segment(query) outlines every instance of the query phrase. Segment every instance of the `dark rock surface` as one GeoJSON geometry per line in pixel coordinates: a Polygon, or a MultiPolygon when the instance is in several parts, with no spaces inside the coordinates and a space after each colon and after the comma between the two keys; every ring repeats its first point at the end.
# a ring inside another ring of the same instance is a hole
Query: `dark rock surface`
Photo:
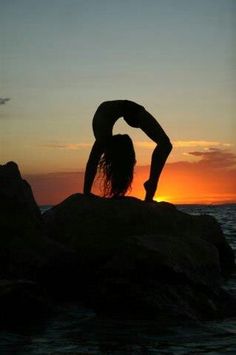
{"type": "Polygon", "coordinates": [[[50,209],[42,217],[35,201],[29,184],[22,179],[17,165],[12,162],[0,167],[0,280],[0,313],[2,309],[4,320],[20,319],[22,310],[29,310],[31,314],[37,314],[36,308],[41,309],[40,313],[47,313],[50,300],[71,300],[84,303],[100,312],[122,313],[153,318],[188,319],[212,319],[224,315],[228,299],[233,308],[234,301],[221,288],[223,279],[234,270],[234,256],[232,250],[226,241],[216,220],[209,216],[192,216],[179,211],[170,203],[147,203],[135,198],[107,199],[79,194],[72,195],[60,204],[50,209]]]}
{"type": "Polygon", "coordinates": [[[33,195],[30,185],[26,181],[22,179],[17,165],[13,162],[10,162],[5,165],[0,166],[0,278],[23,278],[27,277],[31,278],[35,278],[37,273],[42,269],[48,268],[49,265],[56,268],[60,266],[62,259],[71,257],[70,251],[60,244],[47,238],[40,210],[35,201],[33,195]]]}
{"type": "Polygon", "coordinates": [[[50,238],[60,242],[74,249],[78,253],[79,267],[77,273],[79,282],[82,282],[86,300],[94,307],[118,312],[125,311],[149,314],[153,316],[168,315],[173,317],[194,318],[203,317],[210,318],[219,314],[219,308],[221,297],[221,283],[224,276],[234,269],[234,256],[221,231],[220,227],[214,218],[207,216],[191,216],[179,211],[172,205],[168,203],[146,203],[135,198],[107,199],[94,196],[85,196],[81,194],[74,194],[57,206],[46,212],[43,216],[50,238]]]}
{"type": "Polygon", "coordinates": [[[40,318],[47,316],[52,312],[52,306],[46,294],[44,294],[37,284],[34,282],[26,280],[0,280],[0,329],[8,326],[15,327],[29,321],[35,321],[40,318]]]}
{"type": "MultiPolygon", "coordinates": [[[[47,238],[41,214],[33,196],[30,185],[22,178],[17,166],[14,162],[10,162],[5,165],[0,166],[0,313],[5,314],[5,319],[9,314],[9,319],[13,319],[13,314],[18,320],[21,309],[20,304],[25,301],[25,307],[32,309],[34,305],[38,309],[39,300],[44,298],[46,294],[51,293],[60,295],[65,292],[65,286],[62,281],[66,284],[71,274],[71,263],[75,253],[64,246],[54,241],[47,238]],[[16,312],[17,305],[19,305],[19,310],[16,312]],[[33,292],[36,288],[37,283],[37,292],[33,292]],[[29,295],[28,303],[26,300],[29,295]]],[[[21,319],[28,319],[27,315],[21,319]]]]}

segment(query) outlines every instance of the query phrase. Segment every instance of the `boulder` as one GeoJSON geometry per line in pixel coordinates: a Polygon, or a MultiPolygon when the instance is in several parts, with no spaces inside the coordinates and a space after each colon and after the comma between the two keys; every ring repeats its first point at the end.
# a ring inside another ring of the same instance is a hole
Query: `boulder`
{"type": "Polygon", "coordinates": [[[13,162],[8,163],[0,166],[0,279],[10,279],[8,280],[26,279],[34,281],[52,288],[57,286],[60,287],[62,279],[68,280],[67,267],[71,270],[71,263],[74,255],[73,251],[57,242],[47,238],[40,210],[35,201],[33,195],[30,185],[22,178],[19,170],[17,164],[13,162]]]}
{"type": "Polygon", "coordinates": [[[135,198],[128,197],[117,199],[107,199],[91,195],[74,194],[58,205],[44,213],[43,218],[50,238],[74,249],[78,256],[77,279],[81,287],[81,295],[90,305],[98,310],[121,313],[122,311],[148,315],[155,317],[167,316],[180,318],[214,318],[220,314],[222,294],[221,284],[224,276],[230,273],[234,268],[234,257],[233,252],[224,237],[220,227],[214,218],[207,216],[192,216],[178,210],[171,204],[165,202],[159,203],[147,203],[135,198]]]}
{"type": "Polygon", "coordinates": [[[0,280],[0,329],[3,328],[8,327],[12,328],[20,326],[30,321],[36,322],[40,319],[42,319],[52,313],[52,306],[49,301],[47,295],[43,293],[41,288],[35,283],[31,281],[25,280],[0,280]]]}
{"type": "Polygon", "coordinates": [[[39,209],[34,199],[32,191],[30,186],[26,181],[22,179],[18,166],[15,162],[9,162],[4,165],[0,165],[0,191],[1,211],[4,210],[4,202],[6,208],[13,207],[18,203],[23,210],[27,210],[27,212],[31,219],[38,222],[40,225],[41,218],[41,214],[39,209]]]}
{"type": "Polygon", "coordinates": [[[44,299],[70,299],[81,301],[101,312],[122,313],[155,318],[181,318],[194,319],[215,318],[229,311],[225,304],[229,302],[233,310],[234,299],[229,298],[221,288],[223,279],[234,269],[234,256],[232,250],[226,241],[219,225],[212,216],[192,216],[180,211],[170,203],[147,203],[135,198],[106,199],[92,195],[88,196],[77,194],[71,196],[42,215],[34,199],[30,186],[22,177],[16,164],[10,162],[0,167],[0,280],[0,311],[3,310],[4,320],[20,319],[27,310],[36,315],[38,309],[45,308],[46,314],[48,306],[44,299]]]}

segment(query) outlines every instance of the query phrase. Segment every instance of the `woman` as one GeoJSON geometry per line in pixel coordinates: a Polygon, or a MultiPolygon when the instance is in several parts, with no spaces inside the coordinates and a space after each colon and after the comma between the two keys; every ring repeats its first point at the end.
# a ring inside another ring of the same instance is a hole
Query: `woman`
{"type": "Polygon", "coordinates": [[[144,133],[157,144],[153,152],[152,156],[149,179],[143,184],[146,191],[145,201],[152,201],[156,191],[159,178],[167,158],[172,149],[172,146],[168,137],[154,117],[141,106],[134,102],[127,100],[104,101],[98,108],[93,119],[93,129],[95,137],[95,142],[92,148],[86,167],[84,185],[84,194],[90,194],[93,182],[98,168],[104,174],[104,195],[110,197],[123,196],[130,186],[133,178],[133,170],[135,163],[135,155],[132,142],[128,135],[112,135],[112,130],[114,125],[118,118],[123,117],[127,124],[133,127],[142,129],[144,133]]]}

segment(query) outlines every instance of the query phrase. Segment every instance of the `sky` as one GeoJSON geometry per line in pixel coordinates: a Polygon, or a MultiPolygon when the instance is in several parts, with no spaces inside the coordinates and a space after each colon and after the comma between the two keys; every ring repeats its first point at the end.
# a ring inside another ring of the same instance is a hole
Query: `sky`
{"type": "MultiPolygon", "coordinates": [[[[143,105],[160,123],[170,138],[174,147],[162,174],[156,197],[175,203],[207,203],[236,202],[236,135],[235,64],[236,4],[233,0],[29,0],[0,0],[0,165],[12,160],[17,162],[22,175],[30,182],[38,204],[58,203],[69,194],[82,191],[84,169],[94,139],[91,125],[94,112],[102,101],[118,99],[129,99],[143,105]]],[[[131,128],[120,118],[114,128],[114,133],[128,133],[134,141],[137,157],[137,166],[131,195],[144,198],[143,182],[147,179],[152,151],[155,146],[141,130],[131,128]]]]}

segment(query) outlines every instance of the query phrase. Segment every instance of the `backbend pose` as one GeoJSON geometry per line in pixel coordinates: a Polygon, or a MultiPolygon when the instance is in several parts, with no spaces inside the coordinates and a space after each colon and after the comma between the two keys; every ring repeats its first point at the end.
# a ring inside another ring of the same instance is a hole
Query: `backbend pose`
{"type": "Polygon", "coordinates": [[[86,167],[84,183],[84,194],[90,194],[93,182],[98,169],[103,173],[104,181],[104,196],[111,197],[123,196],[129,188],[132,182],[134,166],[136,162],[135,158],[135,154],[132,141],[128,135],[112,135],[112,130],[114,125],[118,118],[123,117],[127,124],[133,127],[142,129],[145,134],[157,144],[152,155],[149,179],[143,184],[146,191],[145,201],[152,201],[156,191],[158,182],[160,175],[168,156],[173,148],[168,137],[162,128],[153,116],[137,103],[127,100],[105,101],[100,105],[95,113],[93,120],[93,130],[95,138],[95,142],[92,148],[86,167]]]}

